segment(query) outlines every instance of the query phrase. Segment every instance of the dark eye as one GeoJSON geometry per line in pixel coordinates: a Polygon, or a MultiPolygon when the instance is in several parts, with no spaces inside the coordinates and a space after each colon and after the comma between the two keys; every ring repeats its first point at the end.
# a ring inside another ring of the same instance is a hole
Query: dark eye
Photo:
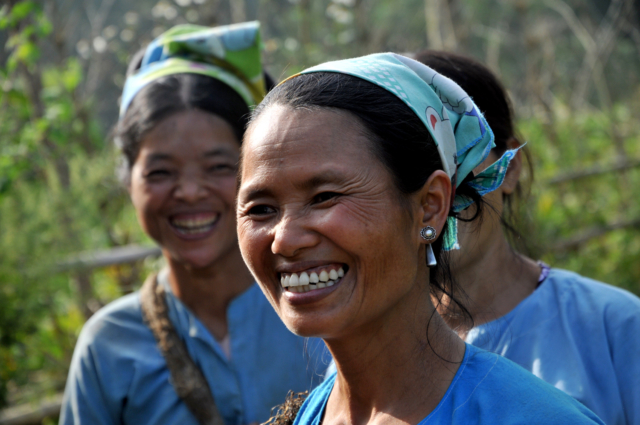
{"type": "Polygon", "coordinates": [[[315,203],[322,203],[332,199],[336,198],[341,195],[339,193],[331,192],[324,192],[317,194],[313,199],[314,204],[315,203]]]}
{"type": "Polygon", "coordinates": [[[252,216],[261,217],[267,216],[275,213],[276,212],[274,208],[266,205],[258,205],[253,207],[248,210],[248,215],[252,216]]]}
{"type": "Polygon", "coordinates": [[[210,167],[209,167],[208,171],[215,174],[231,173],[231,172],[235,173],[236,169],[235,165],[229,164],[217,164],[210,167]]]}
{"type": "Polygon", "coordinates": [[[157,179],[169,176],[171,174],[169,170],[165,169],[154,169],[146,173],[145,177],[148,178],[153,179],[157,179]]]}

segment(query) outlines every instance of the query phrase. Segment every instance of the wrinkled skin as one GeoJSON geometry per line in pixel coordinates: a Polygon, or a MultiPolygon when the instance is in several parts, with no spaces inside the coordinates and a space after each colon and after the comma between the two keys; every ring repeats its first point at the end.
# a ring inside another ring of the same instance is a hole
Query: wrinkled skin
{"type": "Polygon", "coordinates": [[[264,292],[286,326],[298,335],[323,337],[335,360],[338,376],[325,411],[323,423],[417,423],[437,405],[455,375],[458,364],[442,360],[461,361],[465,345],[432,310],[429,287],[429,272],[425,260],[425,242],[420,236],[420,229],[430,224],[440,234],[446,220],[451,190],[450,180],[442,170],[434,172],[421,190],[409,195],[400,195],[390,173],[372,152],[370,143],[359,121],[348,113],[334,110],[294,110],[277,105],[268,107],[249,128],[245,137],[237,208],[238,236],[243,257],[264,292]],[[283,288],[280,280],[283,273],[297,273],[323,267],[342,267],[346,274],[332,286],[303,293],[292,292],[283,288]],[[431,344],[427,343],[427,322],[431,344]]]}

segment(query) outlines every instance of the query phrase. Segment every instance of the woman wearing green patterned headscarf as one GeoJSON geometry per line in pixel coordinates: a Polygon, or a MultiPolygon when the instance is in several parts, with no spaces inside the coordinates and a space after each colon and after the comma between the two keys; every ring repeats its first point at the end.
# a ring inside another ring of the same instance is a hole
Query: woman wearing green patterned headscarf
{"type": "Polygon", "coordinates": [[[96,313],[83,328],[76,346],[67,383],[61,417],[61,424],[194,424],[240,425],[264,421],[289,390],[303,391],[312,389],[327,364],[320,359],[324,349],[321,340],[306,341],[290,333],[272,310],[241,258],[236,236],[235,205],[236,175],[242,137],[251,108],[263,98],[270,84],[261,66],[259,25],[255,22],[216,28],[177,26],[158,38],[132,61],[122,97],[119,120],[114,135],[123,155],[121,174],[143,230],[161,246],[167,267],[148,278],[140,291],[123,297],[96,313]]]}
{"type": "Polygon", "coordinates": [[[323,338],[335,361],[337,370],[300,405],[301,398],[290,398],[273,423],[288,424],[299,407],[294,425],[386,424],[601,424],[598,418],[577,401],[500,356],[464,343],[446,324],[432,301],[432,294],[444,292],[453,299],[459,299],[458,286],[441,278],[450,275],[447,252],[458,245],[454,218],[469,205],[482,205],[482,196],[500,186],[514,151],[508,151],[483,170],[476,170],[494,146],[492,131],[472,100],[457,84],[418,62],[399,55],[385,53],[321,64],[290,78],[269,93],[254,112],[243,142],[237,207],[238,235],[242,256],[277,313],[290,330],[301,336],[323,338]]]}

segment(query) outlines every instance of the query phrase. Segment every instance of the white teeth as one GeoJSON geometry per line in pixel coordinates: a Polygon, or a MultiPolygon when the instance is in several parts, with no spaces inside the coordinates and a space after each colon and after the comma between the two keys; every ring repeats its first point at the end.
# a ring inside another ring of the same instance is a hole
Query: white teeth
{"type": "Polygon", "coordinates": [[[338,279],[344,276],[344,269],[341,268],[337,270],[333,269],[328,272],[326,270],[322,270],[319,274],[315,272],[308,274],[307,272],[303,272],[299,275],[295,273],[281,277],[281,284],[284,288],[288,288],[290,292],[299,293],[309,292],[313,290],[333,286],[338,279]]]}
{"type": "Polygon", "coordinates": [[[188,232],[202,231],[207,229],[202,229],[211,226],[217,222],[219,218],[219,215],[215,215],[217,216],[207,218],[193,219],[175,219],[170,221],[174,226],[179,227],[181,231],[188,232]]]}

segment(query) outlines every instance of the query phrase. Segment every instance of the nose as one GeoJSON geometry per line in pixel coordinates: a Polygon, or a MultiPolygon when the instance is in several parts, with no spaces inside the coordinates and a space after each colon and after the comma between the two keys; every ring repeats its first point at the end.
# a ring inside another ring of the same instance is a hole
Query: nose
{"type": "Polygon", "coordinates": [[[294,257],[302,252],[306,249],[316,246],[320,241],[320,237],[318,233],[312,230],[310,225],[305,220],[304,216],[297,217],[289,216],[284,216],[275,228],[275,232],[271,247],[272,253],[278,255],[290,258],[294,257]]]}
{"type": "Polygon", "coordinates": [[[200,201],[208,195],[208,188],[205,182],[196,176],[182,175],[178,181],[174,191],[174,197],[182,201],[189,203],[194,203],[200,201]]]}

